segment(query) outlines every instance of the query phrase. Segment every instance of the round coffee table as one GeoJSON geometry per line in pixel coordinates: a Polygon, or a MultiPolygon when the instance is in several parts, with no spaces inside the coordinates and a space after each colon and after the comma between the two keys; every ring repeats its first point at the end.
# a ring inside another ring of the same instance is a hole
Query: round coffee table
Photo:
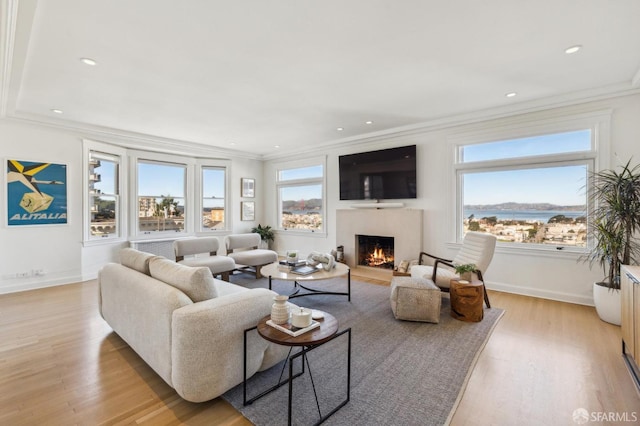
{"type": "Polygon", "coordinates": [[[280,264],[277,262],[264,266],[261,270],[261,274],[269,277],[269,289],[272,289],[272,279],[287,281],[293,281],[294,291],[289,295],[289,299],[293,298],[314,295],[346,295],[350,302],[351,284],[350,268],[345,264],[336,262],[334,267],[330,270],[318,269],[317,271],[307,275],[302,275],[284,271],[279,268],[280,264]],[[307,287],[307,283],[341,277],[347,275],[347,292],[333,292],[307,287]],[[301,289],[307,290],[307,293],[299,293],[301,289]],[[304,281],[305,285],[302,284],[304,281]]]}

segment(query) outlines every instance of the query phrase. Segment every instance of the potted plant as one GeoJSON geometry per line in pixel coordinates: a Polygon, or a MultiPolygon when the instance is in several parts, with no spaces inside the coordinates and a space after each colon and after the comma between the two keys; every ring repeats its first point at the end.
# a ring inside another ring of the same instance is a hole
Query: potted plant
{"type": "Polygon", "coordinates": [[[454,268],[456,272],[460,277],[460,279],[470,281],[472,281],[472,274],[476,272],[477,268],[475,264],[464,264],[460,265],[455,265],[454,268]]]}
{"type": "Polygon", "coordinates": [[[630,159],[620,170],[605,170],[592,173],[589,177],[589,198],[592,209],[592,219],[589,224],[588,237],[592,245],[590,251],[582,259],[589,262],[590,268],[595,262],[601,266],[605,275],[603,281],[594,283],[593,289],[594,303],[601,319],[607,322],[620,325],[621,319],[620,280],[620,266],[637,261],[640,250],[637,239],[633,236],[640,230],[640,164],[632,167],[630,159]]]}
{"type": "Polygon", "coordinates": [[[264,245],[265,244],[268,249],[269,247],[269,243],[274,240],[274,233],[270,226],[264,226],[264,227],[259,224],[257,225],[259,226],[252,228],[251,232],[260,234],[261,240],[262,241],[264,245]]]}

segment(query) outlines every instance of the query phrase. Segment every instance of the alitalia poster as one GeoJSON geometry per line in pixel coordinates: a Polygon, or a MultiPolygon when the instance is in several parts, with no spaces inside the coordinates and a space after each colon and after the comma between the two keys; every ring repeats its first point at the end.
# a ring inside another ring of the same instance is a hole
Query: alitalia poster
{"type": "Polygon", "coordinates": [[[67,224],[67,185],[66,164],[43,163],[15,160],[7,160],[7,217],[9,226],[67,224]]]}

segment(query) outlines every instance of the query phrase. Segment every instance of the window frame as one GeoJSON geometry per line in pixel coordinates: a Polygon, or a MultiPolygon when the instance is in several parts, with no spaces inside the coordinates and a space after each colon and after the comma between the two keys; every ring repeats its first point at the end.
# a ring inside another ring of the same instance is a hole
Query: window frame
{"type": "Polygon", "coordinates": [[[194,222],[196,230],[196,234],[204,234],[208,235],[225,234],[229,232],[233,229],[232,222],[232,215],[230,209],[231,204],[229,200],[231,192],[230,184],[231,164],[231,160],[207,160],[201,159],[196,162],[196,174],[197,178],[195,184],[195,194],[197,194],[197,200],[196,207],[194,211],[194,222]],[[220,169],[224,170],[224,189],[225,193],[224,198],[224,229],[215,229],[205,228],[202,223],[202,212],[204,208],[204,186],[203,182],[204,176],[204,170],[209,169],[220,169]]]}
{"type": "Polygon", "coordinates": [[[126,171],[128,167],[128,161],[127,150],[116,146],[87,139],[82,139],[83,151],[83,246],[88,246],[105,244],[126,241],[128,234],[126,214],[128,205],[128,196],[127,189],[128,175],[126,171]],[[93,152],[117,159],[117,175],[116,179],[117,183],[116,206],[116,233],[112,235],[100,236],[100,237],[92,235],[90,230],[91,224],[91,201],[93,194],[90,193],[90,187],[89,183],[90,175],[89,171],[91,155],[93,152]]]}
{"type": "Polygon", "coordinates": [[[179,238],[193,233],[193,224],[194,198],[194,175],[195,159],[190,157],[170,155],[144,151],[131,151],[130,170],[131,182],[131,197],[133,202],[129,209],[130,217],[130,238],[138,240],[164,238],[171,237],[179,238]],[[141,231],[140,228],[138,204],[140,195],[139,192],[139,185],[138,166],[141,162],[146,163],[184,167],[185,171],[184,194],[184,226],[182,231],[173,230],[163,231],[141,231]]]}
{"type": "Polygon", "coordinates": [[[275,164],[275,186],[277,203],[276,208],[276,214],[277,220],[276,231],[285,232],[289,235],[310,235],[327,236],[327,192],[326,194],[327,165],[326,156],[321,157],[315,157],[302,160],[283,162],[275,164]],[[281,194],[281,188],[314,185],[321,185],[322,207],[320,214],[322,218],[322,229],[318,230],[291,228],[284,228],[282,225],[282,216],[283,212],[281,194]],[[280,180],[280,171],[305,168],[314,166],[322,166],[322,176],[318,177],[298,179],[280,180]]]}
{"type": "MultiPolygon", "coordinates": [[[[451,205],[453,222],[450,227],[455,247],[461,244],[464,234],[464,221],[463,178],[465,173],[541,168],[548,167],[587,164],[587,174],[608,167],[609,161],[609,138],[611,111],[607,110],[568,116],[517,122],[508,125],[491,127],[486,126],[478,130],[456,135],[449,138],[453,168],[452,201],[451,205]],[[463,163],[461,156],[461,148],[470,145],[568,132],[580,130],[591,130],[590,150],[574,152],[471,162],[463,163]]],[[[550,256],[567,256],[576,258],[588,251],[592,244],[588,239],[586,247],[571,247],[563,246],[561,250],[553,244],[497,243],[495,252],[521,253],[529,255],[535,253],[550,256]]],[[[587,227],[591,219],[591,212],[594,206],[590,204],[589,189],[586,185],[585,201],[587,206],[587,227]]]]}

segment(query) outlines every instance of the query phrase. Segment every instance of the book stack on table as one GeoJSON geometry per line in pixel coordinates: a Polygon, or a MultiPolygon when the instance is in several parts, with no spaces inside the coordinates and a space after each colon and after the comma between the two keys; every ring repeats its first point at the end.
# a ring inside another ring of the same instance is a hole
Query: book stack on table
{"type": "Polygon", "coordinates": [[[292,262],[288,262],[285,260],[280,260],[278,264],[278,269],[283,272],[289,272],[294,268],[304,266],[306,266],[306,260],[304,260],[298,261],[294,263],[292,262]]]}
{"type": "Polygon", "coordinates": [[[307,332],[312,330],[320,326],[320,322],[313,320],[309,326],[302,328],[296,327],[292,325],[290,321],[286,323],[282,324],[275,324],[273,321],[269,320],[266,323],[266,324],[278,330],[288,334],[292,336],[296,337],[307,332]]]}

